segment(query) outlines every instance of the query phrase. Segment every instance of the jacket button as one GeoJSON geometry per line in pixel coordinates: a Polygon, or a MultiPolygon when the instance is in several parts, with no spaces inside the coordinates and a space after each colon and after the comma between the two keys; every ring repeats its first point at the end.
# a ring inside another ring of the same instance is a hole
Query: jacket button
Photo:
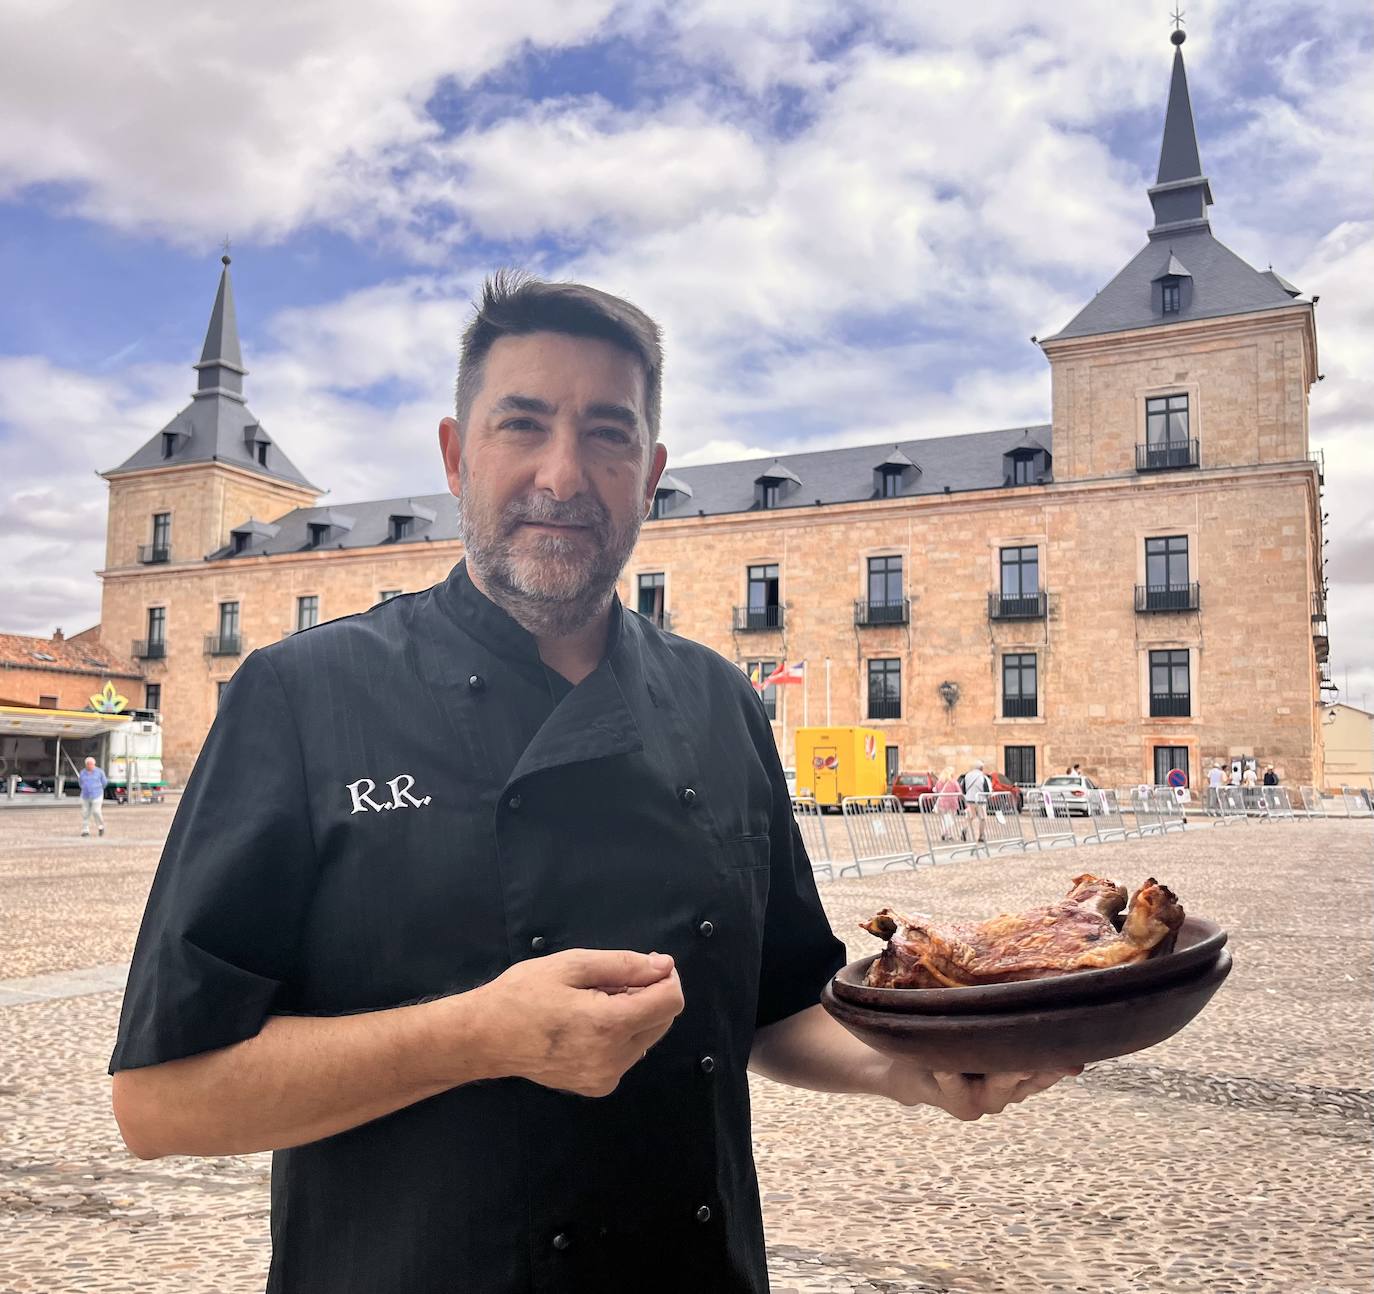
{"type": "Polygon", "coordinates": [[[521,796],[517,794],[508,798],[507,805],[510,811],[517,812],[521,809],[523,801],[521,796]]]}
{"type": "Polygon", "coordinates": [[[715,1062],[713,1057],[709,1055],[704,1055],[699,1062],[700,1068],[703,1073],[710,1074],[715,1070],[715,1062]]]}
{"type": "Polygon", "coordinates": [[[713,924],[710,920],[703,920],[698,927],[698,931],[701,936],[708,938],[712,936],[715,928],[713,924]]]}
{"type": "Polygon", "coordinates": [[[536,935],[531,940],[531,949],[536,953],[540,953],[544,951],[547,945],[546,940],[543,936],[536,935]]]}
{"type": "Polygon", "coordinates": [[[571,1240],[569,1236],[564,1233],[558,1233],[553,1237],[552,1244],[555,1249],[561,1251],[567,1250],[571,1244],[571,1240]]]}
{"type": "Polygon", "coordinates": [[[468,687],[474,692],[482,692],[485,688],[485,680],[479,674],[472,674],[468,680],[468,687]]]}
{"type": "Polygon", "coordinates": [[[711,1210],[709,1206],[702,1204],[696,1211],[695,1215],[698,1222],[705,1223],[709,1221],[712,1215],[711,1210]]]}
{"type": "Polygon", "coordinates": [[[678,795],[679,800],[684,807],[691,808],[697,798],[697,793],[691,786],[680,788],[678,795]]]}

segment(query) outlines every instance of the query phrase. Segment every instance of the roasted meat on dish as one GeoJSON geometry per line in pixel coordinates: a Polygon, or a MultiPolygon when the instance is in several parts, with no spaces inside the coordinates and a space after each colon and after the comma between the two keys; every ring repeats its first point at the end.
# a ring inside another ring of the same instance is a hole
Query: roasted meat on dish
{"type": "Polygon", "coordinates": [[[887,948],[871,965],[865,981],[871,987],[934,988],[995,984],[1050,977],[1136,962],[1171,951],[1185,914],[1172,891],[1151,878],[1128,901],[1125,888],[1111,881],[1087,874],[1075,877],[1069,894],[1059,902],[1018,914],[1005,914],[977,924],[937,924],[925,916],[910,918],[885,908],[861,928],[889,942],[887,948]]]}

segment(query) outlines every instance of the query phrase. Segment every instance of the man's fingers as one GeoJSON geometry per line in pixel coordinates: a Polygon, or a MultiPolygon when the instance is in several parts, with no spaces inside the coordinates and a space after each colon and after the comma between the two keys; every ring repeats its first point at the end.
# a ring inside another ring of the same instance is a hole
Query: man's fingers
{"type": "Polygon", "coordinates": [[[664,979],[633,992],[610,995],[602,999],[602,1008],[611,1014],[617,1023],[633,1034],[658,1028],[664,1029],[682,1011],[684,1004],[680,980],[674,969],[664,979]]]}
{"type": "Polygon", "coordinates": [[[664,980],[673,970],[673,958],[661,953],[642,953],[626,950],[574,949],[552,955],[548,960],[558,959],[565,973],[565,983],[576,988],[602,988],[608,992],[627,988],[648,986],[664,980]]]}
{"type": "Polygon", "coordinates": [[[1020,1102],[1035,1094],[1048,1089],[1064,1078],[1074,1076],[1074,1072],[1054,1071],[1047,1071],[1030,1075],[1017,1084],[1009,1098],[1008,1103],[1020,1102]]]}
{"type": "Polygon", "coordinates": [[[972,1080],[959,1073],[937,1071],[932,1074],[942,1099],[943,1108],[954,1117],[968,1121],[975,1120],[986,1112],[976,1098],[975,1086],[980,1080],[972,1080]]]}

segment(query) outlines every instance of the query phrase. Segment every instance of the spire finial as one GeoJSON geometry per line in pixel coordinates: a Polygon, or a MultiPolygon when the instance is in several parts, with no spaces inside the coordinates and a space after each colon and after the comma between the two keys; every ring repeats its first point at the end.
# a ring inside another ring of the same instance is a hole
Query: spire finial
{"type": "Polygon", "coordinates": [[[226,235],[222,242],[222,253],[221,260],[223,265],[227,267],[231,262],[230,252],[231,248],[230,238],[226,235]]]}
{"type": "Polygon", "coordinates": [[[1170,38],[1172,43],[1176,46],[1180,46],[1186,39],[1186,34],[1182,29],[1184,22],[1184,13],[1176,5],[1175,11],[1170,16],[1174,23],[1175,29],[1170,38]]]}

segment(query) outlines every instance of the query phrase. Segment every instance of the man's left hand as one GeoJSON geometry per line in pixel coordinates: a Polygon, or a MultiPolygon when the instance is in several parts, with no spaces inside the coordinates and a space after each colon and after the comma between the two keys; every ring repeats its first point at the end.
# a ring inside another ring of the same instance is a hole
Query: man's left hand
{"type": "Polygon", "coordinates": [[[923,1104],[934,1106],[963,1121],[977,1120],[984,1115],[1001,1113],[1005,1108],[1047,1089],[1064,1078],[1079,1075],[1083,1067],[1033,1072],[1018,1071],[972,1075],[924,1070],[914,1063],[891,1060],[881,1085],[885,1094],[904,1106],[923,1104]]]}

